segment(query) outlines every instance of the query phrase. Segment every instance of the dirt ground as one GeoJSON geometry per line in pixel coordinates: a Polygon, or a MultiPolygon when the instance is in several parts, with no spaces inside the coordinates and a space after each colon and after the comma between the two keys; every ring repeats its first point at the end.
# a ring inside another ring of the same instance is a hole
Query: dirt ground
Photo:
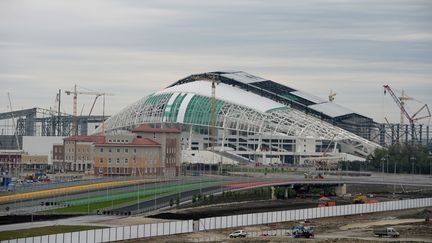
{"type": "MultiPolygon", "coordinates": [[[[183,209],[175,209],[154,215],[149,217],[162,219],[185,220],[193,219],[196,220],[202,218],[220,216],[224,216],[236,214],[258,213],[259,212],[278,211],[300,209],[315,207],[318,205],[318,196],[313,198],[307,198],[303,199],[299,198],[293,198],[285,200],[273,200],[251,201],[240,202],[194,207],[183,209]]],[[[342,205],[351,203],[350,201],[335,197],[330,198],[338,203],[336,205],[342,205]]]]}
{"type": "Polygon", "coordinates": [[[156,243],[165,242],[346,242],[350,243],[377,242],[432,242],[432,222],[425,222],[425,209],[414,209],[410,210],[396,211],[349,216],[318,219],[311,220],[310,222],[291,222],[269,225],[234,228],[229,229],[200,232],[170,236],[150,238],[131,242],[152,242],[156,243]],[[296,224],[301,224],[315,226],[315,239],[294,239],[290,236],[286,235],[286,232],[290,232],[290,228],[296,224]],[[372,232],[374,227],[384,227],[382,226],[393,227],[400,233],[400,238],[379,238],[374,236],[372,232]],[[233,231],[241,229],[245,230],[249,236],[243,239],[229,239],[228,235],[233,231]],[[260,236],[266,234],[270,236],[260,236]]]}

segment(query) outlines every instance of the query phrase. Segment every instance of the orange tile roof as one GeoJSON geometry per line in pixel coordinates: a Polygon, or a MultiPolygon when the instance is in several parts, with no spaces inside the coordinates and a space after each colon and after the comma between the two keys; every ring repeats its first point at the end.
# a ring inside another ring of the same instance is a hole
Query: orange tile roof
{"type": "Polygon", "coordinates": [[[103,136],[72,136],[64,138],[65,141],[86,141],[90,142],[103,143],[105,141],[105,137],[103,136]]]}
{"type": "Polygon", "coordinates": [[[96,145],[105,146],[109,146],[107,145],[114,146],[157,146],[161,145],[157,142],[149,138],[133,138],[132,142],[126,143],[111,143],[104,141],[96,142],[96,145]]]}

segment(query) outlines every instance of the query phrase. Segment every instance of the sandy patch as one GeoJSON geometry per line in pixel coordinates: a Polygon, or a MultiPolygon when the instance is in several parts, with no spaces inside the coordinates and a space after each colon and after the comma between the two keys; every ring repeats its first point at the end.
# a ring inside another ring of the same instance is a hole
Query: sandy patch
{"type": "Polygon", "coordinates": [[[366,228],[371,226],[375,226],[394,225],[412,223],[422,222],[425,220],[423,219],[385,219],[383,220],[374,221],[370,222],[358,223],[349,224],[339,227],[340,230],[345,230],[359,228],[366,228]]]}

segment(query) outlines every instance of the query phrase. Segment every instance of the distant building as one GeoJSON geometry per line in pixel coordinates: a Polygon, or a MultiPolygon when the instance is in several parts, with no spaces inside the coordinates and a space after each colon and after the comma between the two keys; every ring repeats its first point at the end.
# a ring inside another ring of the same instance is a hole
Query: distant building
{"type": "Polygon", "coordinates": [[[163,175],[163,167],[161,161],[161,155],[160,151],[161,145],[152,139],[144,138],[137,138],[133,133],[128,135],[116,135],[106,136],[106,140],[95,144],[95,153],[94,157],[95,169],[95,175],[113,176],[120,175],[130,175],[135,176],[150,175],[154,176],[159,175],[163,175]]]}
{"type": "Polygon", "coordinates": [[[164,174],[171,176],[178,175],[180,167],[181,161],[181,131],[175,128],[153,128],[147,125],[148,124],[143,124],[136,128],[131,131],[136,134],[138,138],[143,138],[152,139],[159,143],[161,147],[160,146],[161,161],[163,162],[162,169],[164,174]]]}
{"type": "Polygon", "coordinates": [[[74,171],[92,171],[95,175],[110,176],[124,175],[137,176],[175,176],[179,174],[181,159],[181,131],[174,128],[153,128],[147,125],[141,125],[131,132],[127,131],[121,131],[103,136],[75,136],[64,138],[64,168],[74,171]]]}
{"type": "Polygon", "coordinates": [[[23,152],[22,150],[0,150],[0,171],[1,173],[12,172],[13,169],[20,167],[22,158],[23,152]]]}
{"type": "Polygon", "coordinates": [[[53,170],[56,171],[63,171],[70,170],[70,168],[65,166],[67,165],[66,164],[64,160],[64,145],[62,144],[53,144],[52,152],[52,156],[53,170]]]}
{"type": "Polygon", "coordinates": [[[49,167],[48,160],[48,155],[35,155],[23,154],[21,160],[21,164],[23,165],[23,169],[27,171],[34,171],[41,170],[45,171],[49,167]]]}
{"type": "Polygon", "coordinates": [[[72,136],[64,138],[64,154],[65,168],[70,168],[71,171],[86,172],[92,173],[94,170],[93,153],[94,147],[94,143],[98,142],[101,143],[105,140],[103,136],[72,136]]]}

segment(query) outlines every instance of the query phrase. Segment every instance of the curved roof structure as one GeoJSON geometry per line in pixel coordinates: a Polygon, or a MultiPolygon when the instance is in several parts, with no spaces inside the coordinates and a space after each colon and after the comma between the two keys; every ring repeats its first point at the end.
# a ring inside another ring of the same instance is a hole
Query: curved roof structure
{"type": "Polygon", "coordinates": [[[216,81],[216,116],[214,120],[216,128],[258,133],[268,133],[335,141],[344,146],[344,150],[356,155],[365,156],[371,153],[378,145],[353,133],[334,125],[339,117],[345,117],[353,115],[369,121],[371,119],[355,113],[346,108],[329,102],[309,94],[244,72],[231,71],[229,72],[214,72],[192,75],[178,81],[164,89],[139,100],[110,118],[106,123],[105,127],[107,131],[119,129],[133,129],[142,123],[172,123],[192,125],[210,126],[211,118],[210,114],[212,97],[211,81],[216,81]]]}

